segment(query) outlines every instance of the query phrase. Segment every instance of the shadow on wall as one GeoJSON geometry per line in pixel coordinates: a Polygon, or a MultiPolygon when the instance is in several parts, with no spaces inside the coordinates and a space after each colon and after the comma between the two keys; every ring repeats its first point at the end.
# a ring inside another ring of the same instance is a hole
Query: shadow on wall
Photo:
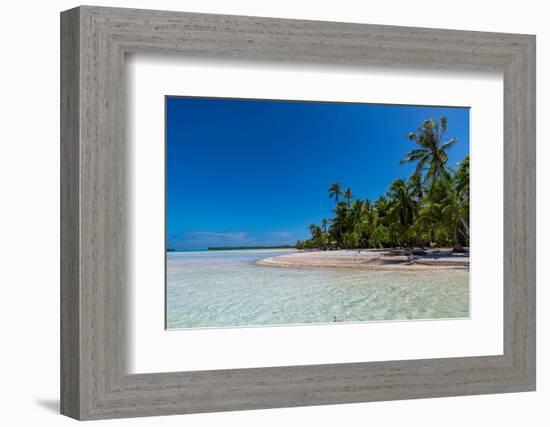
{"type": "Polygon", "coordinates": [[[39,399],[35,401],[35,403],[45,409],[51,412],[58,413],[60,412],[60,403],[58,399],[39,399]]]}

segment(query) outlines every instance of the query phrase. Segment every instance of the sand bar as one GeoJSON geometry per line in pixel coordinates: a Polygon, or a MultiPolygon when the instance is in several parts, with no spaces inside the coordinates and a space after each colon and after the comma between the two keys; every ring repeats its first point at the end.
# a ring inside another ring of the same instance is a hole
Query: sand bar
{"type": "Polygon", "coordinates": [[[263,259],[256,261],[256,265],[263,266],[296,268],[332,268],[392,271],[444,270],[469,271],[469,253],[454,253],[448,249],[434,249],[425,251],[425,254],[407,255],[400,250],[392,250],[386,249],[380,250],[364,249],[360,250],[309,251],[302,251],[263,259]]]}

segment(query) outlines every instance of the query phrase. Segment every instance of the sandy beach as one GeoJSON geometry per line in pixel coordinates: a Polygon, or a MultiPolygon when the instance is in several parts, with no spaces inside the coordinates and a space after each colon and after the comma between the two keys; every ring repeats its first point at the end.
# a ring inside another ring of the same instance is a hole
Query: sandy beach
{"type": "Polygon", "coordinates": [[[469,267],[469,255],[465,253],[453,253],[448,249],[434,249],[425,251],[425,254],[417,255],[407,255],[400,251],[384,249],[380,250],[374,249],[358,250],[310,251],[301,251],[290,254],[271,257],[256,261],[256,265],[263,266],[298,268],[331,268],[377,270],[386,271],[407,271],[430,270],[438,271],[453,270],[468,272],[469,267]]]}

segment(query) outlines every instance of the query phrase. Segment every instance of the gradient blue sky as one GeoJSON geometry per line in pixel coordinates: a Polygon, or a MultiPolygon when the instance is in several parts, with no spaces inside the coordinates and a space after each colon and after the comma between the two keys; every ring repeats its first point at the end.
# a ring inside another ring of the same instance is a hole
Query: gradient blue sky
{"type": "Polygon", "coordinates": [[[408,177],[414,169],[414,165],[399,165],[399,161],[415,146],[404,135],[417,129],[425,119],[446,116],[448,120],[447,138],[455,137],[460,141],[449,151],[449,164],[453,165],[469,153],[469,108],[463,108],[284,101],[209,98],[166,97],[166,199],[167,247],[181,250],[206,248],[210,246],[236,246],[292,244],[309,236],[307,225],[332,217],[333,201],[328,198],[327,189],[332,182],[339,181],[344,188],[350,187],[355,195],[373,200],[385,192],[394,179],[408,177]]]}

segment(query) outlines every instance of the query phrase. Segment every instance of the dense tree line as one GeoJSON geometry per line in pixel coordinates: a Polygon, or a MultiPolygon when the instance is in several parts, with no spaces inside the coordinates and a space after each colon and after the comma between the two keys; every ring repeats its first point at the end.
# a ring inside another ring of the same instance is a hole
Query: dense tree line
{"type": "Polygon", "coordinates": [[[389,187],[387,192],[374,201],[354,195],[350,188],[343,188],[339,182],[332,183],[328,189],[328,196],[335,201],[334,217],[330,219],[323,218],[319,225],[313,223],[309,227],[311,239],[296,242],[298,248],[334,249],[349,248],[428,247],[452,247],[457,251],[462,251],[464,246],[469,246],[469,158],[468,154],[455,168],[449,167],[447,151],[458,142],[453,138],[442,142],[447,126],[447,119],[443,116],[439,122],[433,119],[425,120],[415,133],[409,133],[406,137],[415,144],[416,148],[406,154],[401,163],[416,163],[416,169],[407,180],[397,179],[389,187]]]}

